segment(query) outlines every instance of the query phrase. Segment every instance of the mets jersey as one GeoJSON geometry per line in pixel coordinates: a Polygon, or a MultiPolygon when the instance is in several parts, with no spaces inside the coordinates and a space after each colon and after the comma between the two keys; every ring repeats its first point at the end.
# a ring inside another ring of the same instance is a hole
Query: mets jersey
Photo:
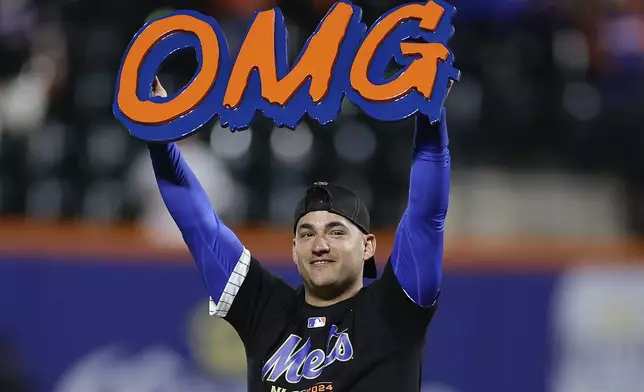
{"type": "Polygon", "coordinates": [[[245,345],[248,364],[248,385],[250,391],[295,392],[350,391],[378,391],[415,392],[420,390],[422,363],[427,328],[436,309],[436,300],[430,307],[422,307],[414,303],[402,289],[391,267],[391,262],[387,264],[380,279],[365,287],[353,297],[327,307],[316,307],[305,303],[303,289],[294,289],[280,279],[272,275],[245,249],[237,268],[248,268],[244,281],[237,290],[230,289],[231,296],[213,304],[212,313],[223,317],[236,329],[245,345]]]}

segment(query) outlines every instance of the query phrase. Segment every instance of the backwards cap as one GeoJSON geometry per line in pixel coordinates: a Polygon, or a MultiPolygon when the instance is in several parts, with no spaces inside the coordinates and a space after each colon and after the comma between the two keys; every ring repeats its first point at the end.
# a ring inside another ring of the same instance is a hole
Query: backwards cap
{"type": "MultiPolygon", "coordinates": [[[[366,206],[356,193],[342,186],[325,182],[317,182],[308,188],[304,197],[298,204],[294,215],[293,230],[296,231],[298,222],[300,218],[310,212],[317,211],[325,211],[339,215],[345,218],[354,224],[365,234],[369,234],[370,230],[370,216],[366,206]]],[[[365,261],[363,276],[374,280],[377,276],[377,270],[374,257],[365,261]]]]}

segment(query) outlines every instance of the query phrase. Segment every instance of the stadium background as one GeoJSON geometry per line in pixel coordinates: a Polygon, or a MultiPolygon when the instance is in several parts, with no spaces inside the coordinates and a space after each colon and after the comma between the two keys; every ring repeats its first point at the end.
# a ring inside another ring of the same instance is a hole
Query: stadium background
{"type": "MultiPolygon", "coordinates": [[[[453,0],[458,9],[453,47],[462,78],[447,100],[454,171],[447,229],[443,301],[430,329],[424,378],[426,392],[627,392],[644,390],[644,251],[640,240],[644,227],[644,2],[637,0],[453,0]]],[[[126,45],[145,19],[173,8],[195,9],[219,18],[233,51],[237,49],[247,25],[250,11],[275,5],[265,0],[207,0],[176,1],[0,0],[0,342],[0,390],[4,392],[110,392],[243,391],[244,355],[235,333],[224,323],[207,315],[207,293],[158,195],[142,143],[132,139],[112,116],[111,105],[116,72],[126,45]]],[[[274,128],[260,117],[250,131],[234,134],[209,123],[198,136],[182,142],[182,150],[205,186],[221,216],[237,230],[249,249],[276,273],[293,283],[298,281],[289,257],[289,218],[301,189],[313,180],[333,180],[354,186],[370,205],[379,240],[379,261],[385,261],[394,228],[405,204],[412,131],[409,121],[387,124],[372,121],[347,104],[337,122],[325,128],[307,122],[294,132],[274,128]]],[[[331,4],[323,0],[288,0],[279,3],[289,22],[291,59],[331,4]]],[[[175,90],[188,80],[195,67],[189,52],[169,59],[160,77],[169,91],[175,90]]],[[[358,2],[369,24],[396,3],[386,0],[358,2]]]]}

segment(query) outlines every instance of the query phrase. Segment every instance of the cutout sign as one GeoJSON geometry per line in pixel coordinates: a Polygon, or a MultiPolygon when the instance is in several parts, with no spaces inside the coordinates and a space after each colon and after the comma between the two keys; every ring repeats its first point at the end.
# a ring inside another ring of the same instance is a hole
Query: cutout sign
{"type": "Polygon", "coordinates": [[[453,54],[447,45],[454,31],[451,21],[456,9],[445,2],[431,0],[426,2],[405,4],[386,12],[369,30],[361,20],[361,9],[346,0],[335,3],[306,43],[293,66],[289,67],[287,56],[287,31],[280,8],[256,12],[236,59],[231,58],[224,34],[214,18],[192,11],[179,11],[146,23],[134,37],[124,55],[118,76],[113,106],[114,116],[137,138],[151,142],[167,142],[179,140],[192,135],[215,116],[219,117],[221,125],[233,131],[248,129],[257,109],[279,126],[295,129],[305,114],[324,125],[338,117],[344,96],[374,119],[386,121],[400,120],[418,112],[428,116],[432,123],[439,120],[450,82],[460,79],[460,73],[453,65],[453,54]],[[162,63],[174,52],[191,47],[196,53],[198,68],[192,80],[176,93],[165,97],[150,97],[152,84],[162,63]],[[386,75],[392,59],[401,67],[392,77],[386,75]]]}

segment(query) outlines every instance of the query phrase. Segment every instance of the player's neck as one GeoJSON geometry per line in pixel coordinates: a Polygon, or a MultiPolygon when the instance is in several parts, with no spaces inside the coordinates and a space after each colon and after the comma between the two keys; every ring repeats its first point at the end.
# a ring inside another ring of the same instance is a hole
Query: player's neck
{"type": "Polygon", "coordinates": [[[354,296],[361,290],[362,286],[361,282],[356,282],[357,284],[345,290],[341,293],[330,298],[326,298],[320,295],[316,295],[311,289],[305,288],[305,299],[306,303],[312,306],[319,307],[327,307],[338,303],[350,298],[354,296]]]}

